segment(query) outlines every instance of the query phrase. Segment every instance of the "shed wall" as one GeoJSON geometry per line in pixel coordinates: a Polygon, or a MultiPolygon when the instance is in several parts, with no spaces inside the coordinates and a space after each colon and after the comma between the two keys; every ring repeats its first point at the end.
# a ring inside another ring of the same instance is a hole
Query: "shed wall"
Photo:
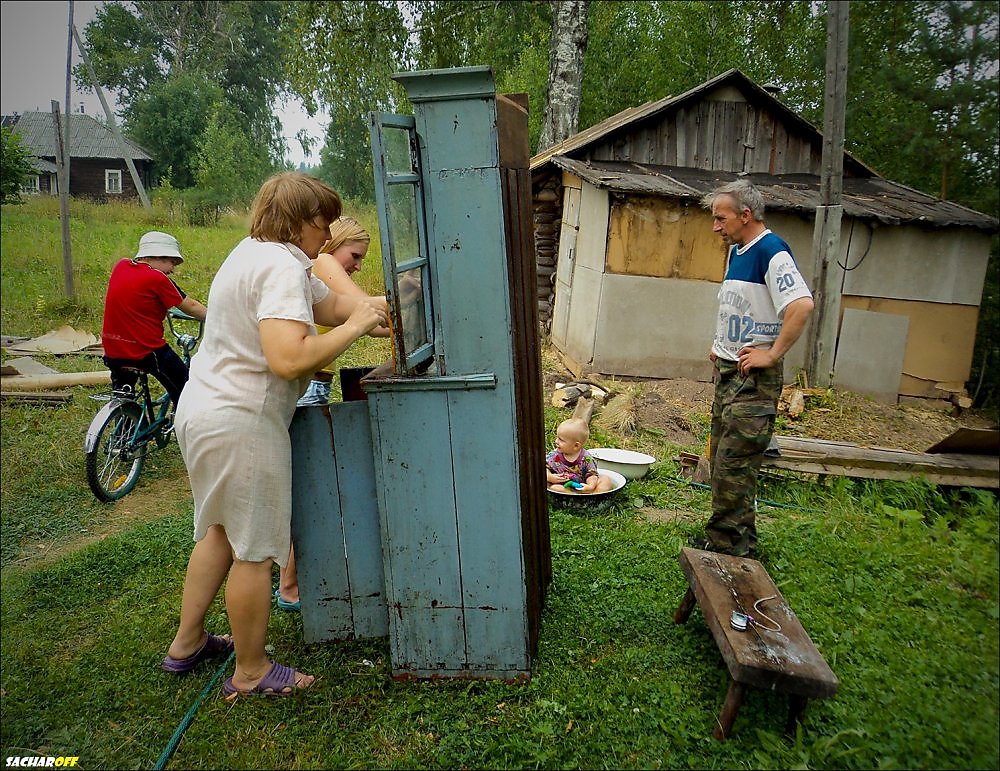
{"type": "Polygon", "coordinates": [[[584,160],[624,161],[717,170],[772,173],[801,173],[820,174],[822,157],[821,146],[780,121],[766,108],[746,101],[738,89],[727,87],[710,92],[703,100],[664,114],[658,119],[634,126],[629,132],[619,132],[588,147],[579,157],[584,160]]]}
{"type": "Polygon", "coordinates": [[[843,294],[906,300],[917,300],[935,303],[955,303],[971,306],[980,305],[990,248],[990,235],[969,229],[949,228],[932,230],[910,225],[877,227],[874,231],[864,223],[857,223],[853,228],[843,227],[842,238],[852,243],[843,294]]]}
{"type": "Polygon", "coordinates": [[[719,237],[712,232],[711,214],[699,207],[673,199],[614,195],[611,209],[607,256],[607,270],[611,273],[668,278],[685,278],[721,282],[725,268],[725,250],[719,237]]]}

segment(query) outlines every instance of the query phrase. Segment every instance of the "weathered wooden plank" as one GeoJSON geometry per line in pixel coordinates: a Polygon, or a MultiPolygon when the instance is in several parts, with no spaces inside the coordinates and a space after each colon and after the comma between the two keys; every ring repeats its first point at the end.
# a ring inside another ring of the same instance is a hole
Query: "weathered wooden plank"
{"type": "Polygon", "coordinates": [[[56,407],[64,404],[72,399],[72,393],[67,391],[51,392],[12,392],[4,391],[0,393],[0,399],[6,402],[11,402],[56,407]]]}
{"type": "Polygon", "coordinates": [[[839,688],[838,680],[759,561],[683,547],[679,556],[679,562],[733,679],[737,682],[812,698],[833,696],[839,688]],[[733,610],[757,617],[757,622],[742,632],[729,625],[733,610]],[[780,631],[770,631],[771,623],[761,617],[761,611],[780,627],[780,631]],[[774,597],[761,603],[756,611],[753,604],[768,597],[774,597]]]}
{"type": "Polygon", "coordinates": [[[292,447],[292,538],[296,555],[296,566],[302,606],[303,638],[306,643],[354,639],[355,633],[350,604],[350,588],[338,491],[338,478],[332,449],[330,415],[321,408],[299,408],[289,428],[292,447]]]}
{"type": "Polygon", "coordinates": [[[781,457],[765,457],[765,466],[818,474],[842,475],[866,478],[903,480],[922,474],[935,484],[996,488],[1000,487],[1000,458],[984,455],[949,453],[919,453],[889,448],[868,448],[849,443],[777,436],[781,457]]]}
{"type": "Polygon", "coordinates": [[[29,375],[7,376],[0,378],[0,383],[5,390],[16,391],[48,390],[80,385],[102,385],[111,383],[109,370],[104,371],[63,373],[40,375],[29,375]]]}

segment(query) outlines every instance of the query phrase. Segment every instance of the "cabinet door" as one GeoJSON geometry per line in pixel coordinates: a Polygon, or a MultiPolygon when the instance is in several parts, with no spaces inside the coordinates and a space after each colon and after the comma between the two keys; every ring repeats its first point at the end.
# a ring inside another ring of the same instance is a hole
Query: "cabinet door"
{"type": "MultiPolygon", "coordinates": [[[[429,251],[424,210],[423,190],[414,120],[411,116],[371,113],[369,117],[372,143],[376,201],[378,211],[386,290],[392,333],[394,372],[401,375],[413,374],[427,369],[433,361],[435,333],[432,309],[432,289],[429,278],[429,251]]],[[[438,369],[443,371],[443,363],[439,361],[438,369]]]]}

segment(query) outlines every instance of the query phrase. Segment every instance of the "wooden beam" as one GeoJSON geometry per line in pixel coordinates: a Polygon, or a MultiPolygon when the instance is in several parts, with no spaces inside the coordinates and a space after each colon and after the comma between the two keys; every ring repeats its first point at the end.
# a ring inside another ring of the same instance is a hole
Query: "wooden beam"
{"type": "Polygon", "coordinates": [[[820,201],[816,211],[812,249],[815,285],[813,289],[816,306],[807,336],[806,369],[813,384],[825,386],[832,383],[840,315],[839,308],[844,272],[838,260],[842,214],[842,186],[845,143],[845,116],[848,58],[849,3],[828,3],[826,74],[820,201]]]}
{"type": "Polygon", "coordinates": [[[903,480],[922,475],[935,484],[1000,489],[1000,460],[996,456],[952,453],[921,453],[885,448],[868,448],[853,444],[814,439],[804,439],[776,436],[781,453],[779,457],[765,457],[763,466],[824,475],[838,475],[877,479],[903,480]]]}
{"type": "Polygon", "coordinates": [[[0,378],[0,386],[4,390],[18,391],[51,390],[77,385],[101,385],[110,383],[110,371],[105,371],[66,373],[60,373],[48,375],[25,375],[0,378]]]}
{"type": "Polygon", "coordinates": [[[72,393],[68,391],[48,392],[22,392],[0,391],[0,401],[54,407],[61,406],[72,399],[72,393]]]}

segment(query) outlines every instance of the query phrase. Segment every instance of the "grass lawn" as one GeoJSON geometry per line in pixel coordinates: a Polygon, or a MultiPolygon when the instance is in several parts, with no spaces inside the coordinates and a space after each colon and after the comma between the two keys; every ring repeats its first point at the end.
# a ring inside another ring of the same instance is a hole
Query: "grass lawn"
{"type": "MultiPolygon", "coordinates": [[[[268,636],[275,656],[320,677],[311,691],[291,699],[224,701],[217,685],[198,703],[215,670],[210,665],[180,679],[158,669],[176,624],[184,570],[191,546],[191,499],[175,443],[153,458],[134,493],[112,506],[95,502],[83,477],[82,436],[97,404],[88,397],[101,389],[75,388],[71,403],[58,408],[0,406],[2,545],[0,632],[0,742],[4,755],[78,756],[80,768],[153,768],[192,706],[199,705],[167,768],[553,768],[880,768],[1000,768],[1000,507],[992,492],[940,489],[920,481],[885,483],[840,479],[827,483],[769,477],[759,494],[762,562],[841,682],[835,698],[811,702],[805,724],[795,736],[783,737],[786,697],[750,688],[728,742],[710,738],[728,686],[728,674],[699,610],[681,627],[671,620],[686,587],[676,553],[708,514],[708,493],[676,479],[676,450],[653,432],[626,437],[597,433],[590,444],[630,446],[660,458],[647,478],[631,482],[610,510],[590,515],[555,509],[550,512],[554,575],[543,613],[539,647],[529,682],[457,681],[394,682],[387,638],[305,646],[299,616],[275,612],[268,636]]],[[[57,210],[35,204],[2,209],[2,334],[34,336],[66,322],[98,334],[103,286],[114,259],[130,255],[143,230],[164,229],[177,235],[188,258],[175,276],[183,288],[203,300],[213,271],[246,230],[237,220],[212,228],[186,227],[161,210],[149,219],[141,211],[74,209],[72,227],[80,297],[63,301],[57,210]]],[[[41,357],[59,370],[100,369],[99,361],[82,357],[41,357]]],[[[388,354],[378,348],[353,350],[345,365],[376,363],[388,354]]],[[[229,629],[219,600],[208,614],[212,629],[229,629]]],[[[546,408],[546,437],[565,413],[546,408]]],[[[377,240],[363,274],[378,274],[377,240]]]]}

